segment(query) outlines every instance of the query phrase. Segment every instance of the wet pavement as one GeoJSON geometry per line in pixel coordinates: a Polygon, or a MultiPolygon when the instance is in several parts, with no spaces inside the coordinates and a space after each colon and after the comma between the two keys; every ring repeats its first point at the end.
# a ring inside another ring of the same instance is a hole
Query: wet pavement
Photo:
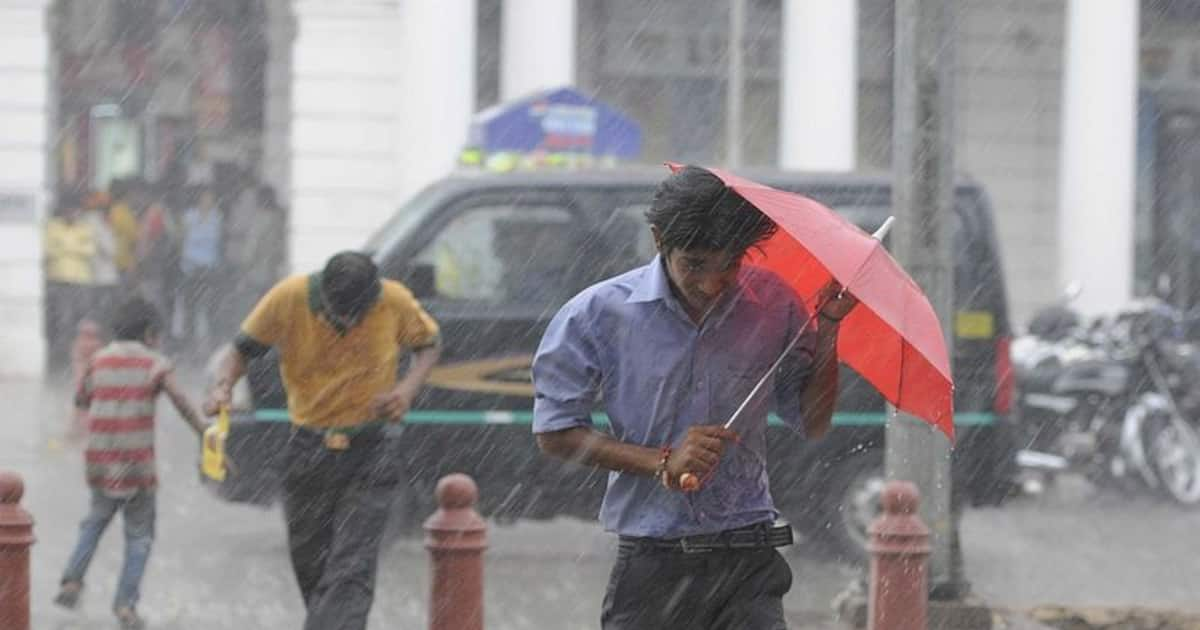
{"type": "MultiPolygon", "coordinates": [[[[1093,492],[1085,483],[1066,481],[1039,498],[1020,500],[1001,509],[972,510],[964,518],[962,535],[968,575],[978,596],[991,605],[1019,611],[1039,605],[1137,605],[1200,612],[1195,586],[1200,583],[1200,512],[1184,511],[1154,499],[1093,492]]],[[[280,510],[227,504],[218,500],[198,481],[198,442],[164,400],[159,413],[160,488],[158,535],[143,589],[142,611],[154,629],[291,629],[299,627],[303,616],[287,559],[280,510]]],[[[33,629],[72,630],[116,627],[108,610],[120,564],[122,542],[118,522],[107,533],[93,564],[80,611],[66,612],[49,604],[87,502],[79,445],[62,440],[70,410],[62,390],[33,381],[0,381],[0,398],[8,407],[8,420],[0,425],[0,468],[16,470],[26,478],[25,507],[35,515],[38,541],[33,550],[33,629]]],[[[592,523],[566,520],[491,527],[486,569],[485,612],[488,629],[595,628],[613,551],[613,540],[592,523]]],[[[429,563],[420,539],[391,540],[382,557],[371,628],[425,626],[429,563]]],[[[796,581],[785,601],[795,627],[824,627],[830,623],[832,598],[859,572],[824,560],[801,544],[787,553],[796,581]]]]}

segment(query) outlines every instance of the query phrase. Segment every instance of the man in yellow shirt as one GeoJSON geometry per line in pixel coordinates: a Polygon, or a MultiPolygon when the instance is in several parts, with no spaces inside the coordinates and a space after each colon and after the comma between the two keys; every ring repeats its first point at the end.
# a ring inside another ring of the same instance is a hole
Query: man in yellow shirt
{"type": "Polygon", "coordinates": [[[276,347],[293,427],[285,455],[284,501],[292,563],[307,609],[306,630],[363,630],[372,601],[379,545],[402,466],[393,440],[384,439],[387,422],[401,422],[440,354],[439,327],[402,283],[382,279],[368,255],[346,251],[332,257],[320,273],[288,277],[268,291],[244,322],[232,350],[226,354],[206,410],[211,413],[230,402],[232,388],[245,372],[246,361],[276,347]],[[399,378],[398,367],[402,349],[414,353],[407,372],[399,378]]]}
{"type": "Polygon", "coordinates": [[[123,279],[128,283],[136,265],[135,250],[139,233],[139,221],[131,203],[132,198],[140,192],[141,183],[135,179],[114,181],[112,185],[112,202],[108,212],[108,217],[116,242],[115,263],[123,279]]]}
{"type": "Polygon", "coordinates": [[[81,200],[78,195],[64,193],[59,199],[55,214],[46,224],[43,239],[46,280],[46,303],[45,326],[49,350],[48,361],[53,370],[65,366],[68,355],[66,351],[77,324],[85,314],[88,306],[89,290],[93,280],[92,261],[96,245],[91,225],[81,219],[81,200]]]}

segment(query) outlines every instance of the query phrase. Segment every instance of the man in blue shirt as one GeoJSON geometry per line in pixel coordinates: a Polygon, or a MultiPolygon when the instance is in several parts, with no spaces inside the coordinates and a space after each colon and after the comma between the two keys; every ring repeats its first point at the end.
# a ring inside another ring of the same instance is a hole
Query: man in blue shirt
{"type": "Polygon", "coordinates": [[[775,224],[704,169],[688,166],[662,181],[647,216],[659,253],[648,265],[594,285],[570,300],[553,318],[532,364],[535,389],[534,431],[540,448],[547,454],[612,470],[600,517],[604,527],[620,536],[619,550],[603,605],[602,624],[605,630],[678,628],[785,629],[781,597],[791,588],[791,570],[775,548],[791,542],[791,530],[774,525],[777,514],[768,487],[765,437],[768,411],[773,408],[786,423],[813,438],[829,426],[837,391],[837,324],[857,302],[834,286],[824,288],[828,299],[815,322],[792,289],[770,271],[740,264],[746,251],[774,234],[775,224]],[[721,427],[798,334],[799,341],[730,429],[721,427]],[[610,419],[611,436],[593,429],[590,412],[601,404],[610,419]],[[704,481],[698,490],[684,493],[680,479],[689,473],[704,481]]]}

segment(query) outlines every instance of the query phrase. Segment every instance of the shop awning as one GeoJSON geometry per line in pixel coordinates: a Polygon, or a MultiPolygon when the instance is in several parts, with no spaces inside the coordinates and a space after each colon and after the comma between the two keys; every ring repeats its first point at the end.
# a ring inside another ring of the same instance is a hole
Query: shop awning
{"type": "Polygon", "coordinates": [[[641,152],[641,130],[638,124],[614,108],[571,88],[558,88],[535,93],[527,97],[496,105],[480,112],[472,118],[468,141],[469,146],[489,154],[505,152],[528,153],[539,152],[584,154],[598,157],[633,158],[641,152]]]}

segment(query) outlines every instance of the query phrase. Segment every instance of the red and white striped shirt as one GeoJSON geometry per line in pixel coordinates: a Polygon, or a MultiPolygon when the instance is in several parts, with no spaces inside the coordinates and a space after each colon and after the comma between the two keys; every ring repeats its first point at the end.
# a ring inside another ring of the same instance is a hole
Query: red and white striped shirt
{"type": "Polygon", "coordinates": [[[140,490],[153,490],[157,485],[154,451],[155,403],[164,379],[173,367],[167,358],[136,341],[114,341],[96,353],[79,385],[77,400],[88,407],[89,442],[85,453],[86,475],[89,486],[110,496],[119,497],[132,496],[140,490]]]}

